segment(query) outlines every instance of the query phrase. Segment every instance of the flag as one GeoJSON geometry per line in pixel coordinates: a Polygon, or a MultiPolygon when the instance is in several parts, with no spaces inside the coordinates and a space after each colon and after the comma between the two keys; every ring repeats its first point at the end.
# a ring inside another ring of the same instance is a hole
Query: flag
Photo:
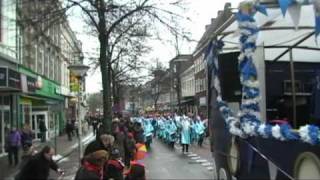
{"type": "Polygon", "coordinates": [[[284,17],[289,6],[293,4],[293,0],[278,0],[279,5],[281,9],[283,15],[284,17]]]}
{"type": "Polygon", "coordinates": [[[295,5],[290,6],[288,9],[289,14],[292,20],[296,30],[297,29],[298,29],[300,19],[301,11],[301,5],[297,4],[293,4],[295,5]]]}

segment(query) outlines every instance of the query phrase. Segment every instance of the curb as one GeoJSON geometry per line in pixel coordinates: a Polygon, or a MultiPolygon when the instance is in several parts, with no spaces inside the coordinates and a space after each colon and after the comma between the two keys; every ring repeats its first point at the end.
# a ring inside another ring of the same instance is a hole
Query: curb
{"type": "MultiPolygon", "coordinates": [[[[63,159],[71,155],[75,149],[76,150],[79,146],[79,144],[77,143],[67,150],[65,151],[67,152],[62,153],[61,157],[54,161],[57,163],[58,163],[63,159]]],[[[94,140],[95,136],[92,134],[87,136],[82,140],[82,143],[83,145],[87,145],[89,143],[93,140],[94,140]]]]}

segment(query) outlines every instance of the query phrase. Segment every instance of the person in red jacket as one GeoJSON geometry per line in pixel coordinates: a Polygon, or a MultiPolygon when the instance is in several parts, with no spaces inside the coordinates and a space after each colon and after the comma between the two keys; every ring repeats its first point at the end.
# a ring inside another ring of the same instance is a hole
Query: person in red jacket
{"type": "Polygon", "coordinates": [[[125,165],[124,164],[121,159],[120,153],[119,149],[114,148],[111,152],[110,157],[110,158],[107,162],[104,173],[105,175],[105,179],[123,180],[123,173],[125,165]]]}
{"type": "Polygon", "coordinates": [[[130,169],[124,174],[126,175],[125,180],[146,180],[145,173],[145,166],[141,163],[140,163],[137,161],[131,161],[130,165],[130,169]]]}

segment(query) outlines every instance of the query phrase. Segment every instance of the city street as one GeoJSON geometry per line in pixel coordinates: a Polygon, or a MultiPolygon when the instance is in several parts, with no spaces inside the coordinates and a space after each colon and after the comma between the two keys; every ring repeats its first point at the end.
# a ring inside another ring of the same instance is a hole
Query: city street
{"type": "MultiPolygon", "coordinates": [[[[187,155],[182,154],[179,149],[172,150],[165,144],[158,140],[154,140],[151,151],[148,154],[148,155],[144,161],[146,168],[146,175],[147,179],[212,179],[212,172],[207,167],[195,162],[187,155]]],[[[73,179],[77,170],[79,163],[78,156],[78,152],[79,151],[75,150],[68,156],[60,161],[59,162],[59,166],[65,171],[65,175],[60,178],[66,180],[73,179]]],[[[51,172],[51,179],[57,179],[58,177],[55,172],[51,172]]]]}

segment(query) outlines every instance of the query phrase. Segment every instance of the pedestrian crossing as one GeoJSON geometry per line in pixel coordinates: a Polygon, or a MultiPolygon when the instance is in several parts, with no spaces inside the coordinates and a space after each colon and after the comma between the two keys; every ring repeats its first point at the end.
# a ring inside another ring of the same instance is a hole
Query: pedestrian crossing
{"type": "MultiPolygon", "coordinates": [[[[189,164],[199,164],[204,167],[209,171],[213,171],[215,168],[212,162],[209,162],[208,160],[201,158],[198,154],[191,152],[187,152],[189,153],[182,153],[190,159],[189,164]]],[[[175,150],[180,151],[183,149],[181,148],[183,147],[176,145],[174,146],[175,150]]]]}

